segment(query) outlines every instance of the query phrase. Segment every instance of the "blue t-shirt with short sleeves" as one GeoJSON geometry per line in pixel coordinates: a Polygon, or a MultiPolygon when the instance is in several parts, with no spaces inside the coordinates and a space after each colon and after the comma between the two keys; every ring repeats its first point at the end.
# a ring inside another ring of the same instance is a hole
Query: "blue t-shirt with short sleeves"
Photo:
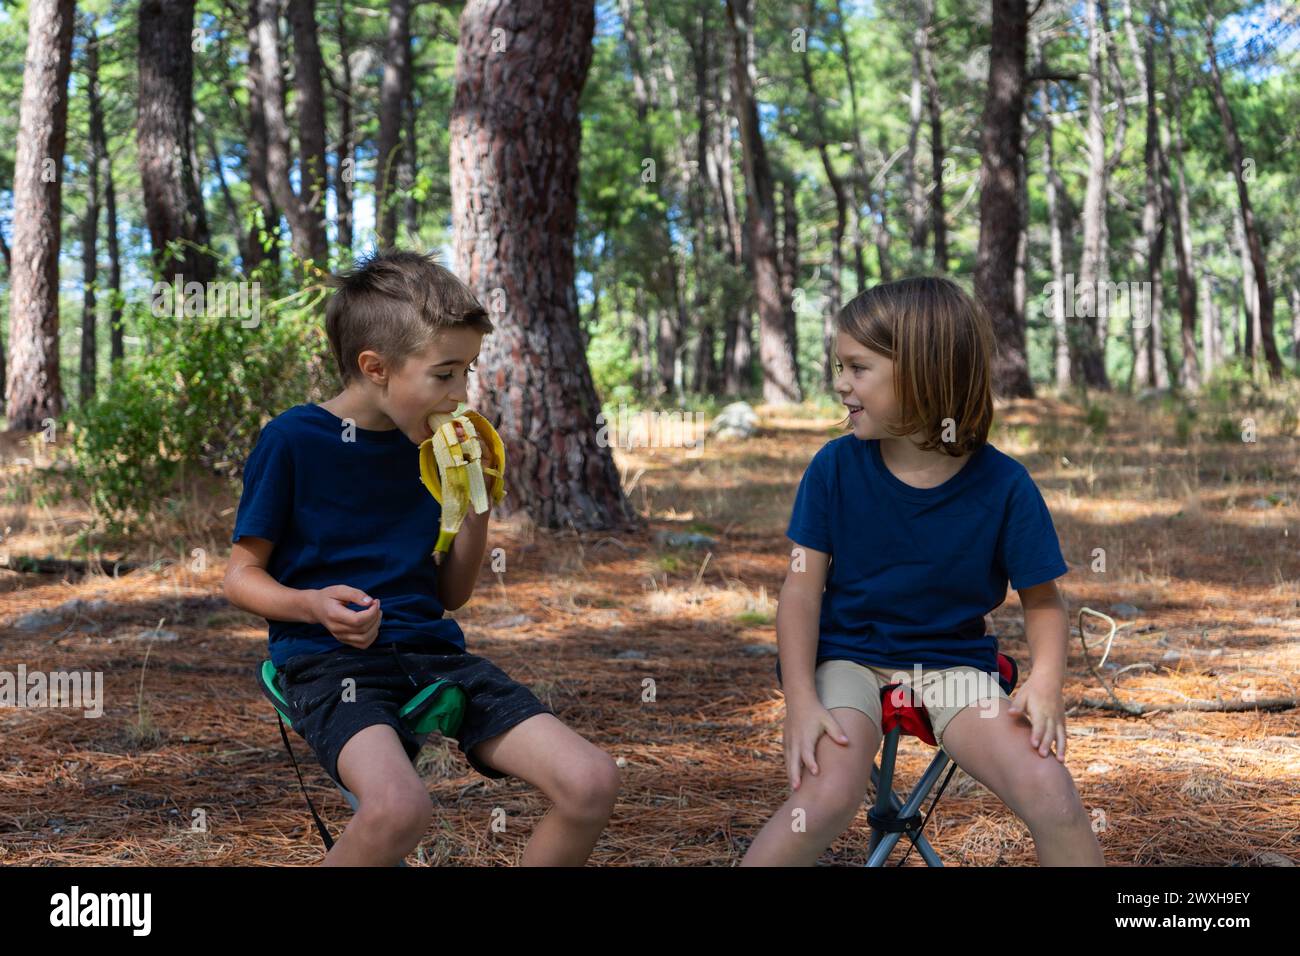
{"type": "MultiPolygon", "coordinates": [[[[428,644],[432,652],[451,653],[465,650],[464,635],[456,621],[446,617],[437,595],[437,567],[432,556],[438,535],[441,510],[420,479],[419,448],[399,429],[380,431],[357,428],[347,435],[343,420],[319,405],[301,403],[266,423],[245,465],[243,493],[238,508],[232,542],[249,535],[274,542],[266,571],[282,585],[298,589],[319,589],[335,585],[350,585],[381,601],[381,622],[374,646],[399,641],[428,644]]],[[[295,655],[331,651],[345,647],[322,624],[268,620],[271,659],[278,668],[295,655]]],[[[351,610],[363,611],[362,605],[349,603],[351,610]]]]}
{"type": "Polygon", "coordinates": [[[987,442],[971,455],[956,474],[935,488],[921,489],[910,486],[887,470],[878,441],[848,435],[832,440],[816,453],[800,483],[787,533],[795,543],[831,555],[821,609],[817,662],[839,658],[887,668],[975,666],[986,672],[997,671],[997,637],[986,633],[984,615],[1005,602],[1008,584],[1020,591],[1068,573],[1049,510],[1025,467],[987,442]]]}

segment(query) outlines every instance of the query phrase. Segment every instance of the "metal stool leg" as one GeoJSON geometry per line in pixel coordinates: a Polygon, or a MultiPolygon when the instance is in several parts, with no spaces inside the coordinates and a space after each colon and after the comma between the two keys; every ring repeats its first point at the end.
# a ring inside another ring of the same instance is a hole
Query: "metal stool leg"
{"type": "MultiPolygon", "coordinates": [[[[897,726],[886,735],[879,766],[873,766],[872,779],[876,786],[876,798],[871,814],[880,820],[895,820],[915,815],[950,759],[946,753],[939,751],[904,803],[900,802],[892,787],[897,747],[900,730],[897,726]]],[[[872,822],[868,867],[881,867],[904,833],[900,831],[888,831],[872,822]]],[[[924,834],[916,834],[916,847],[928,866],[942,866],[942,862],[924,834]]]]}

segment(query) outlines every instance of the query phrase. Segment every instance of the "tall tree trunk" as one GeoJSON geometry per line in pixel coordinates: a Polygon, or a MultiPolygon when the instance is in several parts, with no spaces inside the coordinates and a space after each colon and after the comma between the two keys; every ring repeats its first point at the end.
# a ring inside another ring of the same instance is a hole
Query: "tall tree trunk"
{"type": "MultiPolygon", "coordinates": [[[[663,219],[655,221],[656,244],[663,250],[655,285],[662,308],[658,309],[658,377],[655,389],[656,397],[674,391],[679,338],[685,331],[685,311],[682,284],[679,280],[678,256],[672,240],[669,222],[670,201],[658,174],[665,163],[656,162],[656,174],[653,180],[653,189],[664,209],[663,219]]],[[[641,136],[642,157],[653,159],[656,155],[649,115],[651,106],[648,88],[652,82],[657,97],[657,83],[643,56],[635,13],[629,0],[620,0],[620,12],[632,70],[633,92],[641,136]]]]}
{"type": "Polygon", "coordinates": [[[87,170],[87,207],[82,223],[82,271],[83,293],[82,331],[79,372],[79,400],[83,408],[90,403],[95,393],[97,366],[97,316],[96,287],[98,280],[97,238],[100,205],[99,182],[99,168],[102,157],[100,145],[104,138],[102,114],[99,91],[99,44],[95,18],[91,15],[86,25],[85,67],[89,116],[88,135],[90,154],[87,170]]]}
{"type": "Polygon", "coordinates": [[[1104,41],[1097,14],[1097,0],[1085,0],[1084,6],[1088,45],[1088,105],[1086,139],[1088,170],[1083,212],[1083,247],[1078,280],[1081,297],[1081,315],[1075,317],[1080,343],[1081,376],[1089,387],[1109,389],[1105,358],[1109,318],[1107,301],[1101,293],[1100,285],[1107,252],[1105,240],[1107,189],[1105,137],[1102,110],[1102,54],[1104,41]]]}
{"type": "Polygon", "coordinates": [[[255,221],[250,225],[247,246],[250,258],[246,270],[250,270],[268,259],[278,267],[280,260],[280,212],[276,205],[270,186],[268,172],[268,133],[263,101],[265,95],[260,49],[260,25],[262,0],[249,0],[249,46],[247,75],[245,81],[249,103],[249,128],[247,149],[249,185],[261,219],[260,224],[255,221]]]}
{"type": "Polygon", "coordinates": [[[335,191],[337,208],[338,238],[342,260],[346,263],[352,259],[354,245],[353,224],[355,168],[355,132],[352,111],[353,84],[350,59],[351,49],[347,18],[342,0],[336,0],[338,39],[340,50],[340,79],[337,95],[339,118],[339,135],[336,148],[335,191]]]}
{"type": "Polygon", "coordinates": [[[377,145],[376,200],[377,240],[380,248],[391,248],[395,242],[397,227],[397,207],[391,196],[397,172],[401,167],[401,150],[402,108],[410,70],[410,25],[412,0],[390,0],[380,101],[380,127],[377,145]]]}
{"type": "Polygon", "coordinates": [[[192,30],[196,0],[142,0],[138,12],[138,70],[137,151],[142,190],[155,267],[167,282],[177,273],[187,281],[207,282],[216,275],[216,262],[206,250],[210,242],[207,220],[193,159],[192,30]],[[176,251],[168,253],[168,243],[179,242],[176,251]]]}
{"type": "Polygon", "coordinates": [[[945,153],[944,146],[942,112],[937,79],[934,66],[933,43],[933,0],[922,0],[926,25],[925,42],[922,48],[922,64],[926,87],[926,99],[929,118],[933,186],[930,197],[931,230],[933,235],[934,268],[942,274],[948,271],[947,236],[943,168],[945,153]]]}
{"type": "MultiPolygon", "coordinates": [[[[715,142],[717,153],[717,168],[721,183],[720,195],[727,226],[727,260],[734,276],[743,277],[746,262],[744,229],[741,224],[734,186],[735,176],[732,156],[734,147],[732,99],[730,81],[719,77],[719,88],[715,101],[721,103],[718,126],[720,134],[715,142]]],[[[728,297],[724,338],[724,393],[730,396],[739,395],[752,379],[752,327],[750,317],[750,295],[728,297]]]]}
{"type": "Polygon", "coordinates": [[[795,310],[794,293],[797,286],[800,266],[799,261],[798,218],[794,184],[788,179],[782,179],[782,220],[779,253],[779,261],[783,310],[785,315],[787,337],[791,354],[797,357],[797,315],[795,310]]]}
{"type": "Polygon", "coordinates": [[[1196,367],[1195,330],[1197,324],[1196,283],[1193,271],[1193,254],[1190,230],[1190,216],[1184,168],[1179,84],[1162,1],[1158,8],[1160,12],[1160,32],[1165,41],[1169,81],[1166,88],[1166,99],[1176,135],[1172,137],[1171,149],[1170,120],[1157,114],[1160,130],[1161,185],[1164,207],[1168,209],[1173,230],[1178,297],[1183,346],[1183,360],[1182,383],[1189,388],[1199,387],[1211,370],[1207,367],[1196,367]],[[1178,175],[1171,178],[1171,165],[1178,175]]]}
{"type": "Polygon", "coordinates": [[[11,431],[33,431],[42,428],[44,419],[57,417],[63,410],[58,348],[59,330],[58,271],[61,231],[60,227],[62,167],[66,137],[67,94],[75,11],[74,0],[32,0],[28,9],[28,42],[25,56],[14,173],[13,243],[10,258],[10,364],[6,384],[6,414],[11,431]]]}
{"type": "Polygon", "coordinates": [[[1211,92],[1223,126],[1229,156],[1233,164],[1233,177],[1236,183],[1245,236],[1254,275],[1253,280],[1257,291],[1259,332],[1271,380],[1276,381],[1282,376],[1282,365],[1274,334],[1274,307],[1273,294],[1268,277],[1265,251],[1248,193],[1246,160],[1233,113],[1224,93],[1214,41],[1215,17],[1207,14],[1205,24],[1211,83],[1211,92]]]}
{"type": "Polygon", "coordinates": [[[975,292],[989,312],[999,347],[993,363],[993,379],[998,395],[1031,398],[1034,391],[1029,377],[1023,315],[1015,311],[1014,277],[1017,246],[1021,229],[1017,177],[1023,145],[1022,132],[1028,16],[1026,0],[993,0],[992,24],[988,92],[982,122],[980,192],[980,227],[975,276],[975,292]]]}
{"type": "Polygon", "coordinates": [[[925,192],[919,170],[919,136],[923,118],[923,57],[927,40],[928,20],[922,3],[919,20],[913,30],[908,122],[908,137],[905,168],[911,260],[914,269],[919,267],[926,251],[927,215],[925,205],[925,192]]]}
{"type": "Polygon", "coordinates": [[[414,86],[415,65],[407,73],[407,88],[405,100],[404,124],[405,128],[398,179],[404,192],[403,203],[403,214],[406,232],[413,242],[419,234],[419,204],[413,190],[417,174],[417,138],[416,133],[418,121],[417,103],[414,86]]]}
{"type": "Polygon", "coordinates": [[[100,154],[104,159],[106,224],[109,264],[109,285],[111,296],[109,315],[110,337],[110,372],[116,377],[118,365],[124,358],[123,306],[124,302],[121,283],[121,260],[118,230],[116,195],[113,174],[113,154],[109,149],[102,122],[100,128],[100,154]]]}
{"type": "MultiPolygon", "coordinates": [[[[843,246],[846,227],[848,202],[844,183],[834,166],[829,150],[829,141],[822,103],[815,86],[809,56],[805,54],[800,59],[809,105],[813,115],[818,155],[835,200],[836,215],[831,238],[831,266],[830,285],[827,308],[823,312],[823,384],[827,390],[833,389],[835,337],[834,318],[842,306],[843,246]]],[[[811,26],[817,19],[815,2],[808,0],[805,7],[806,18],[811,26]]]]}
{"type": "MultiPolygon", "coordinates": [[[[1164,388],[1169,385],[1169,370],[1165,367],[1162,343],[1163,302],[1162,265],[1168,204],[1167,193],[1161,187],[1167,171],[1160,141],[1158,112],[1155,95],[1156,85],[1153,35],[1148,33],[1143,51],[1139,53],[1134,29],[1126,0],[1125,21],[1136,71],[1145,93],[1146,124],[1144,149],[1145,191],[1142,226],[1147,281],[1150,292],[1146,316],[1141,317],[1146,324],[1132,323],[1134,350],[1134,385],[1164,388]]],[[[1182,384],[1189,385],[1185,377],[1182,384]]]]}
{"type": "Polygon", "coordinates": [[[866,288],[866,274],[863,256],[864,221],[868,223],[873,242],[877,250],[879,279],[884,283],[892,279],[890,243],[885,204],[882,198],[876,196],[866,158],[861,132],[866,124],[861,122],[851,47],[848,40],[845,16],[841,0],[835,0],[841,45],[841,54],[850,94],[852,137],[852,154],[854,158],[855,185],[854,250],[859,292],[866,288]],[[862,207],[865,203],[867,215],[863,216],[862,207]]]}
{"type": "MultiPolygon", "coordinates": [[[[329,260],[327,247],[323,253],[320,247],[323,225],[311,203],[315,183],[319,183],[315,159],[308,160],[308,144],[303,145],[301,192],[295,192],[290,178],[290,135],[285,105],[277,0],[260,0],[258,33],[262,83],[262,102],[267,130],[267,178],[277,205],[284,210],[290,225],[293,252],[300,258],[314,260],[321,267],[329,260]]],[[[307,124],[301,90],[304,80],[300,77],[299,90],[300,141],[307,124]]],[[[292,18],[296,23],[304,14],[294,6],[311,0],[290,0],[292,18]]],[[[310,144],[312,151],[318,151],[318,144],[313,140],[310,144]]],[[[323,137],[319,151],[312,155],[323,156],[323,137]]]]}
{"type": "Polygon", "coordinates": [[[717,171],[714,167],[711,145],[713,122],[711,107],[709,73],[712,56],[712,34],[709,22],[709,7],[704,6],[699,9],[699,40],[692,44],[692,63],[695,79],[695,98],[697,111],[696,165],[698,171],[694,179],[693,217],[695,221],[697,246],[694,258],[696,271],[695,311],[700,328],[697,362],[697,392],[710,395],[718,394],[722,388],[721,370],[715,354],[717,334],[715,311],[709,308],[709,292],[715,285],[716,269],[710,265],[720,259],[723,246],[722,232],[708,214],[708,193],[717,191],[717,171]],[[710,245],[716,258],[711,258],[703,252],[710,245]]]}
{"type": "MultiPolygon", "coordinates": [[[[681,100],[671,57],[665,52],[658,60],[658,69],[663,75],[668,108],[676,135],[671,137],[669,145],[673,168],[680,180],[681,195],[686,196],[687,228],[694,239],[692,247],[698,250],[702,245],[699,241],[699,225],[702,218],[694,198],[696,194],[694,182],[695,176],[686,153],[686,132],[680,105],[681,100]]],[[[685,342],[689,326],[686,289],[688,285],[685,251],[671,243],[666,247],[674,276],[675,335],[674,388],[680,394],[684,388],[685,342]]],[[[649,54],[652,59],[662,47],[657,37],[655,24],[657,7],[646,4],[646,26],[649,43],[649,54]]],[[[648,74],[653,80],[656,71],[652,67],[648,74]]]]}
{"type": "MultiPolygon", "coordinates": [[[[1054,136],[1056,121],[1047,82],[1043,80],[1039,85],[1037,95],[1041,121],[1045,201],[1048,219],[1049,243],[1049,254],[1052,282],[1058,293],[1047,300],[1053,334],[1053,379],[1058,390],[1064,391],[1072,386],[1069,339],[1065,316],[1064,299],[1065,280],[1062,229],[1060,208],[1063,188],[1056,169],[1054,136]]],[[[1039,73],[1045,73],[1046,69],[1038,34],[1031,31],[1029,37],[1031,56],[1039,73]]]]}
{"type": "Polygon", "coordinates": [[[325,199],[328,189],[326,151],[325,100],[322,75],[323,67],[317,33],[315,0],[288,0],[288,14],[292,25],[297,96],[295,111],[298,126],[300,187],[299,192],[300,216],[311,258],[323,267],[328,263],[329,251],[325,217],[325,199]]]}
{"type": "Polygon", "coordinates": [[[746,182],[747,218],[760,322],[760,361],[763,373],[763,399],[770,404],[796,403],[803,400],[793,353],[791,349],[781,299],[776,247],[773,179],[760,129],[757,107],[753,92],[756,82],[749,0],[727,0],[728,20],[734,51],[732,78],[736,114],[740,129],[746,182]]]}
{"type": "Polygon", "coordinates": [[[450,132],[452,215],[457,273],[486,305],[504,295],[504,311],[493,315],[496,331],[484,341],[470,401],[491,419],[500,419],[500,431],[512,457],[512,487],[507,510],[523,507],[537,524],[550,528],[603,529],[636,522],[636,516],[623,494],[610,450],[599,438],[599,406],[578,327],[574,253],[581,129],[578,106],[591,58],[595,14],[592,0],[556,0],[528,5],[500,0],[469,0],[461,14],[450,132]]]}
{"type": "MultiPolygon", "coordinates": [[[[1016,249],[1015,270],[1013,280],[1013,292],[1014,312],[1023,328],[1026,319],[1028,260],[1028,230],[1029,208],[1027,156],[1027,148],[1021,148],[1017,172],[1017,193],[1019,228],[1016,249]]],[[[1027,143],[1030,135],[1027,118],[1022,118],[1022,144],[1027,143]]]]}
{"type": "Polygon", "coordinates": [[[1252,371],[1258,350],[1260,323],[1259,319],[1260,303],[1259,288],[1256,281],[1254,267],[1239,208],[1233,217],[1234,243],[1238,253],[1242,276],[1240,287],[1241,293],[1241,302],[1244,312],[1244,344],[1238,353],[1243,357],[1245,368],[1252,371]]]}

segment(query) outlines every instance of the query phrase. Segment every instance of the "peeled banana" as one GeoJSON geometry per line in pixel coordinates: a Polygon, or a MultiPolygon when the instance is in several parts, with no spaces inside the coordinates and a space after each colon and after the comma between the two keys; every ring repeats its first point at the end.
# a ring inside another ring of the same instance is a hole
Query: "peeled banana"
{"type": "Polygon", "coordinates": [[[434,435],[420,445],[419,456],[422,481],[441,506],[440,530],[434,553],[435,561],[441,562],[442,555],[448,552],[470,508],[479,515],[489,509],[489,493],[493,502],[498,502],[505,496],[504,471],[505,460],[503,442],[494,427],[476,411],[467,410],[459,414],[432,414],[427,420],[434,435]],[[483,467],[482,443],[488,441],[493,455],[495,467],[483,467]],[[457,434],[455,424],[460,423],[466,437],[462,440],[457,434]],[[484,475],[493,476],[490,493],[484,475]]]}

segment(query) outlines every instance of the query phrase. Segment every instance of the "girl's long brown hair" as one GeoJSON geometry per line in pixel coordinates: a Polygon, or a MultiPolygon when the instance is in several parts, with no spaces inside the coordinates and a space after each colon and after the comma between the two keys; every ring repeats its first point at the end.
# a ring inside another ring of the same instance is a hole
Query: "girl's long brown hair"
{"type": "Polygon", "coordinates": [[[993,418],[990,365],[995,343],[991,322],[979,303],[948,278],[920,275],[880,284],[856,296],[835,315],[836,326],[861,344],[894,361],[894,391],[900,411],[898,424],[887,429],[897,436],[920,433],[920,449],[940,450],[956,458],[973,452],[986,442],[993,418]],[[951,440],[944,441],[948,420],[952,420],[951,440]]]}

